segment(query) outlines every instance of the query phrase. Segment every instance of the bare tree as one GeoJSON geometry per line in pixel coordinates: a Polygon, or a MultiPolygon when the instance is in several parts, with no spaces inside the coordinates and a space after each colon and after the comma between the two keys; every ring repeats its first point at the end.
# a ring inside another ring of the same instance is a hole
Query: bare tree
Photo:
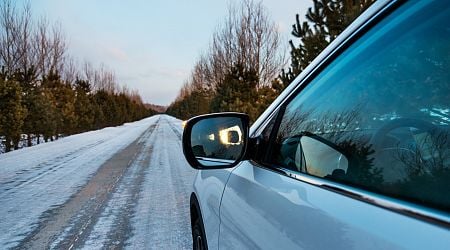
{"type": "MultiPolygon", "coordinates": [[[[43,17],[37,21],[32,42],[34,61],[38,76],[42,77],[52,72],[64,73],[64,64],[67,63],[72,64],[71,59],[65,58],[67,53],[66,39],[63,34],[61,26],[59,23],[55,24],[51,27],[47,19],[43,17]]],[[[75,65],[69,65],[70,68],[75,65]]]]}
{"type": "Polygon", "coordinates": [[[227,16],[223,24],[219,25],[214,33],[207,53],[202,54],[196,63],[192,71],[189,79],[185,82],[178,95],[176,100],[180,100],[189,95],[192,91],[205,90],[215,91],[218,85],[235,65],[240,64],[248,71],[257,72],[258,76],[258,88],[271,85],[271,83],[277,76],[282,67],[285,65],[284,52],[285,47],[282,47],[280,43],[280,37],[277,26],[270,19],[270,17],[261,2],[256,2],[253,0],[244,0],[239,6],[230,4],[227,16]]]}
{"type": "Polygon", "coordinates": [[[25,2],[21,9],[18,9],[13,1],[9,0],[1,0],[0,5],[0,62],[5,68],[10,75],[18,71],[26,73],[29,81],[34,81],[46,75],[51,71],[56,72],[63,72],[64,57],[67,52],[65,38],[60,24],[56,24],[50,30],[48,21],[43,17],[36,22],[32,19],[31,2],[25,2]]]}
{"type": "Polygon", "coordinates": [[[63,78],[65,82],[70,84],[75,82],[76,79],[81,79],[81,75],[79,71],[79,68],[77,63],[73,57],[66,57],[63,62],[64,67],[63,70],[63,78]]]}
{"type": "Polygon", "coordinates": [[[26,2],[23,7],[22,13],[18,17],[19,20],[18,31],[19,32],[18,37],[19,63],[18,68],[23,72],[28,72],[33,63],[32,60],[33,57],[32,52],[31,40],[32,34],[32,17],[31,6],[29,2],[26,2]]]}
{"type": "Polygon", "coordinates": [[[11,1],[3,1],[0,7],[0,18],[1,32],[0,43],[0,57],[3,65],[7,70],[11,70],[15,63],[13,58],[17,58],[15,47],[15,43],[14,39],[16,34],[15,33],[15,25],[14,14],[16,11],[14,6],[12,6],[11,1]]]}
{"type": "Polygon", "coordinates": [[[177,100],[181,100],[188,96],[192,92],[191,90],[191,86],[192,86],[191,82],[185,81],[182,86],[176,99],[177,100]]]}
{"type": "Polygon", "coordinates": [[[246,0],[239,6],[230,5],[228,15],[223,25],[218,27],[217,31],[214,34],[210,49],[209,64],[209,77],[213,84],[217,84],[233,65],[237,64],[241,65],[247,70],[258,73],[258,87],[268,86],[277,75],[284,62],[283,55],[281,51],[280,39],[277,27],[271,20],[262,3],[251,0],[246,0]]]}
{"type": "Polygon", "coordinates": [[[114,71],[107,68],[104,64],[100,64],[100,65],[96,70],[90,62],[85,61],[83,65],[83,72],[84,76],[92,85],[94,91],[102,90],[112,94],[116,93],[121,91],[120,86],[118,85],[116,77],[114,71]]]}
{"type": "Polygon", "coordinates": [[[36,67],[38,75],[42,77],[47,74],[50,70],[49,62],[50,60],[50,50],[51,45],[49,39],[48,29],[49,25],[47,19],[42,18],[37,21],[36,27],[33,38],[33,46],[34,60],[36,67]]]}
{"type": "Polygon", "coordinates": [[[143,101],[138,91],[139,90],[132,90],[130,94],[128,96],[130,99],[131,100],[137,104],[143,104],[143,101]]]}
{"type": "Polygon", "coordinates": [[[98,72],[98,77],[99,83],[102,89],[111,94],[113,94],[118,90],[118,86],[116,82],[116,77],[114,71],[112,71],[108,69],[103,65],[102,63],[98,72]]]}
{"type": "Polygon", "coordinates": [[[24,4],[22,11],[17,10],[16,6],[9,0],[1,0],[0,5],[0,60],[2,64],[10,74],[14,73],[16,70],[27,71],[31,65],[31,37],[32,31],[31,8],[28,2],[24,4]]]}
{"type": "Polygon", "coordinates": [[[64,57],[66,56],[66,50],[67,50],[65,38],[63,34],[62,28],[60,23],[56,23],[52,28],[51,36],[50,41],[50,71],[55,72],[62,72],[63,70],[64,57]]]}
{"type": "Polygon", "coordinates": [[[85,60],[83,63],[82,68],[83,76],[86,80],[92,84],[93,84],[93,89],[97,89],[97,86],[95,85],[94,78],[94,70],[91,63],[90,62],[85,60]]]}

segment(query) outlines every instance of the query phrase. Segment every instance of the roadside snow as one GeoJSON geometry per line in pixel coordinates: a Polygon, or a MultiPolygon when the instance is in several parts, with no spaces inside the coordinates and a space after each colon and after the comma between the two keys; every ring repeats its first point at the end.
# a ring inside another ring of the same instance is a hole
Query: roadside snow
{"type": "Polygon", "coordinates": [[[65,202],[82,187],[104,162],[138,138],[151,124],[155,123],[158,117],[154,116],[137,122],[127,124],[117,127],[112,127],[71,136],[52,142],[46,143],[0,155],[0,249],[10,248],[15,246],[37,227],[38,223],[43,217],[48,216],[45,212],[59,206],[65,202]]]}

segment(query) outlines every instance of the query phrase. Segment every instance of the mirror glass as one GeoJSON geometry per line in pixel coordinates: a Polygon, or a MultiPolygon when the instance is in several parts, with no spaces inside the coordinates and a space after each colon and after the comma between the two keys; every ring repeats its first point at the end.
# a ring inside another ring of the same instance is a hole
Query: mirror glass
{"type": "Polygon", "coordinates": [[[336,149],[317,139],[307,136],[302,136],[300,140],[301,148],[302,155],[304,159],[302,159],[305,165],[305,171],[309,174],[321,177],[333,177],[338,178],[347,173],[348,164],[348,159],[341,153],[336,149]]]}
{"type": "Polygon", "coordinates": [[[205,166],[212,165],[231,165],[239,158],[244,148],[244,132],[241,119],[236,117],[215,117],[201,120],[193,125],[191,135],[191,144],[193,153],[199,163],[205,166]]]}

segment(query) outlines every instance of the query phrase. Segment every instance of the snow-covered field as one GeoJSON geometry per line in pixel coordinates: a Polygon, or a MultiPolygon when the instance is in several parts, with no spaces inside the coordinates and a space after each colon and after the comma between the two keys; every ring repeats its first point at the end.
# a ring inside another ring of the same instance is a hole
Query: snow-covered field
{"type": "Polygon", "coordinates": [[[165,247],[169,249],[190,248],[190,233],[188,207],[190,189],[195,172],[188,167],[181,150],[181,121],[169,116],[162,115],[148,118],[137,122],[71,136],[52,142],[0,155],[0,249],[16,247],[35,248],[103,248],[128,247],[136,249],[165,247]],[[124,165],[121,160],[127,161],[124,165]]]}

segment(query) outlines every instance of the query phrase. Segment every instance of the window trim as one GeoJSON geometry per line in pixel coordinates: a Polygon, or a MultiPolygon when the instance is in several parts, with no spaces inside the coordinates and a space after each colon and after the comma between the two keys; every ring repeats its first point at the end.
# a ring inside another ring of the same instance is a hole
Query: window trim
{"type": "Polygon", "coordinates": [[[302,182],[340,194],[345,196],[389,210],[400,214],[409,216],[448,229],[450,229],[450,220],[449,216],[439,210],[423,206],[422,205],[381,194],[368,191],[329,180],[298,172],[293,171],[285,168],[279,168],[278,172],[283,172],[286,176],[302,182]]]}
{"type": "Polygon", "coordinates": [[[297,172],[281,167],[276,167],[251,160],[248,160],[250,164],[255,167],[261,168],[286,177],[291,178],[297,181],[323,189],[363,202],[376,206],[383,209],[403,215],[440,227],[446,229],[450,229],[450,217],[444,212],[418,204],[369,191],[346,185],[346,184],[335,182],[303,173],[297,172]]]}

